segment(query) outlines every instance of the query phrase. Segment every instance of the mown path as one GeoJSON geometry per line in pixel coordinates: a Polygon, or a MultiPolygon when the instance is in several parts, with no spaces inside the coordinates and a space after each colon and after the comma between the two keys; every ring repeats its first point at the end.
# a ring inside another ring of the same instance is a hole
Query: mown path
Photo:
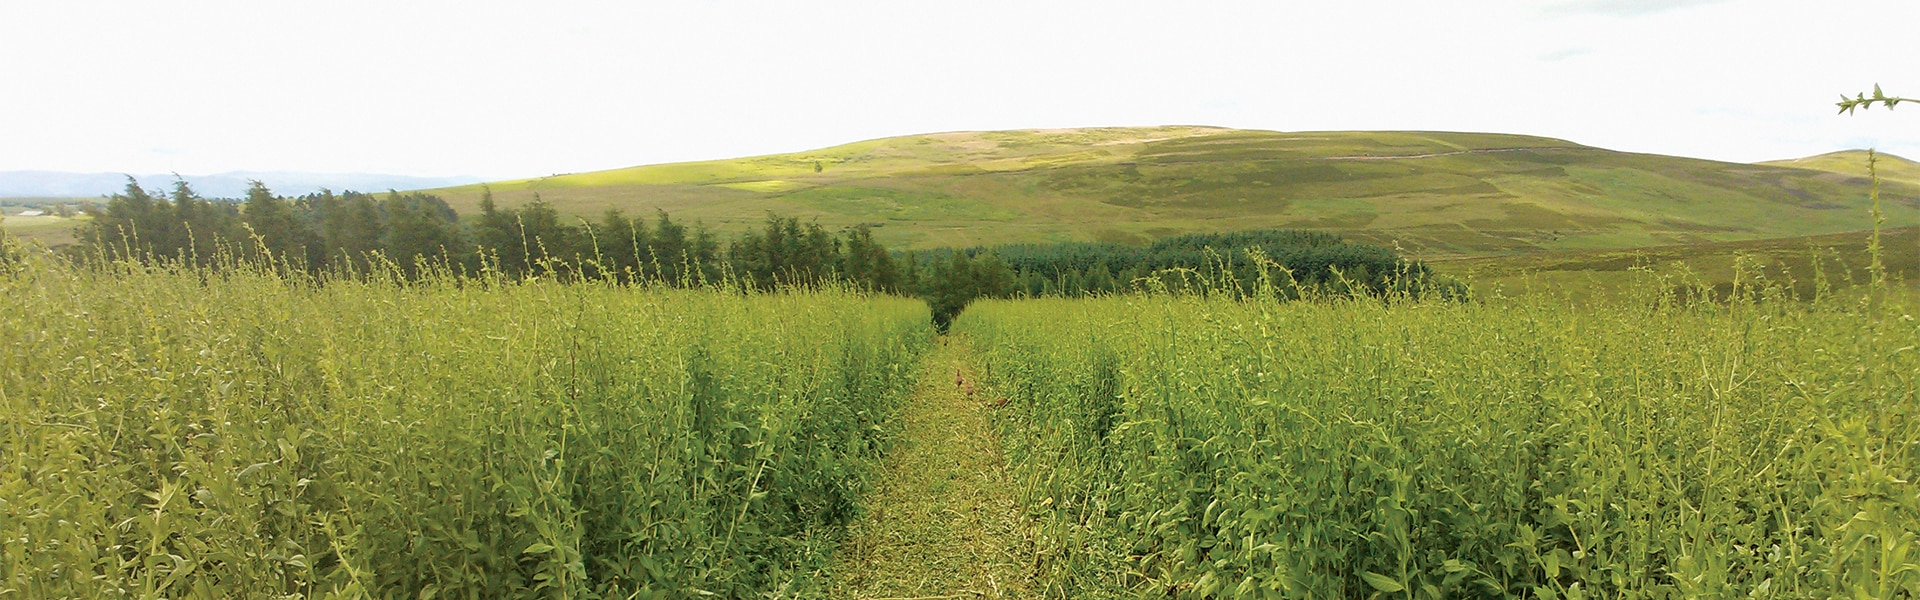
{"type": "Polygon", "coordinates": [[[963,339],[945,338],[930,352],[917,390],[899,419],[900,438],[867,501],[868,514],[850,528],[832,577],[831,598],[846,600],[1032,598],[1030,538],[991,425],[989,399],[974,388],[963,339]]]}

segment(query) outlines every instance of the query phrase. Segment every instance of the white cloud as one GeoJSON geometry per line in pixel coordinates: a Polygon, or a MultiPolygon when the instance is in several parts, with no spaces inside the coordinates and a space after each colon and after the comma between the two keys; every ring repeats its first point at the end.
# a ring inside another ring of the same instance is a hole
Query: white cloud
{"type": "Polygon", "coordinates": [[[1689,7],[1728,2],[1730,0],[1551,0],[1545,4],[1546,12],[1562,14],[1585,13],[1621,16],[1636,16],[1689,7]]]}

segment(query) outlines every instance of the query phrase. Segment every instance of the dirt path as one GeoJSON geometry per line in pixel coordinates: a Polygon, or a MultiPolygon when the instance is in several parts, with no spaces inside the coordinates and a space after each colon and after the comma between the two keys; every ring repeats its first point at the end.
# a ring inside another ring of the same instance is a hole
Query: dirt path
{"type": "Polygon", "coordinates": [[[990,423],[988,399],[976,390],[965,360],[964,341],[944,338],[928,357],[918,389],[899,420],[901,438],[866,503],[869,513],[850,528],[832,577],[831,598],[848,600],[1030,598],[1031,542],[990,423]]]}
{"type": "Polygon", "coordinates": [[[1533,151],[1565,150],[1570,148],[1564,147],[1512,147],[1510,148],[1490,148],[1472,149],[1404,155],[1361,155],[1314,157],[1310,160],[1331,161],[1364,161],[1418,159],[1462,155],[1533,151]]]}

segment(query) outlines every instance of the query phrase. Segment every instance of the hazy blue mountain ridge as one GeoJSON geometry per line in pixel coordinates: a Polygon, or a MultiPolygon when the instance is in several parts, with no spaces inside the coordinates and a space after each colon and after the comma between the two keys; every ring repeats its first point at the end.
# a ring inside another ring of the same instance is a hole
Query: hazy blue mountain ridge
{"type": "MultiPolygon", "coordinates": [[[[352,173],[265,172],[237,171],[205,175],[180,175],[200,196],[212,198],[235,198],[244,196],[251,179],[261,181],[278,195],[300,195],[326,189],[337,191],[349,190],[371,192],[433,188],[479,183],[482,179],[474,177],[422,177],[398,175],[352,173]]],[[[125,190],[128,175],[117,173],[79,173],[44,171],[0,171],[0,198],[96,198],[125,190]]],[[[170,190],[176,178],[175,174],[135,174],[135,178],[144,189],[170,190]]]]}

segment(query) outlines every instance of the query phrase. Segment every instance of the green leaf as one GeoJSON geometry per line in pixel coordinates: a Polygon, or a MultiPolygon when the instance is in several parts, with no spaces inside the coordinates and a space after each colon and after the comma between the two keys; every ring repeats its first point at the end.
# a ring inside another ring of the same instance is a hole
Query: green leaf
{"type": "Polygon", "coordinates": [[[523,552],[523,554],[527,554],[534,555],[547,553],[553,551],[556,547],[543,543],[535,543],[527,547],[523,552]]]}
{"type": "Polygon", "coordinates": [[[1361,574],[1361,577],[1371,586],[1377,590],[1384,593],[1391,593],[1403,591],[1405,589],[1403,585],[1397,581],[1387,576],[1368,571],[1361,574]]]}

